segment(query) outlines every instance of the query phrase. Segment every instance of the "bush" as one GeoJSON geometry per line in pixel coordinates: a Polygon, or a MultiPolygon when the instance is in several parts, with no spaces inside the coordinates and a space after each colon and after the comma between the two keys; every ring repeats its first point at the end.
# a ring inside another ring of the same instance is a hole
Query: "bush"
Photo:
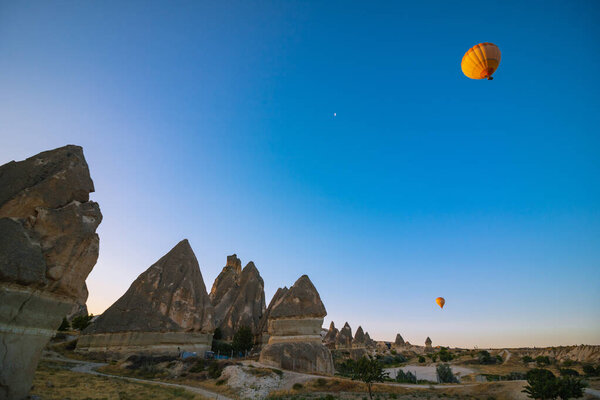
{"type": "Polygon", "coordinates": [[[489,365],[494,364],[495,364],[502,361],[502,357],[492,357],[489,352],[485,350],[482,350],[478,352],[478,360],[479,364],[489,365]]]}
{"type": "Polygon", "coordinates": [[[568,359],[564,361],[563,360],[562,365],[564,367],[570,367],[574,365],[576,363],[572,360],[568,359]]]}
{"type": "Polygon", "coordinates": [[[439,352],[439,355],[440,361],[445,362],[451,361],[454,357],[448,350],[447,348],[443,347],[442,347],[439,352]]]}
{"type": "Polygon", "coordinates": [[[522,357],[522,362],[527,363],[533,362],[533,358],[531,356],[525,355],[527,356],[522,357]]]}
{"type": "Polygon", "coordinates": [[[243,353],[251,350],[253,346],[253,342],[254,338],[251,329],[247,326],[242,326],[234,335],[232,345],[234,351],[238,351],[243,353]]]}
{"type": "Polygon", "coordinates": [[[580,375],[579,374],[576,370],[568,368],[561,368],[559,371],[561,376],[572,376],[576,377],[580,375]]]}
{"type": "Polygon", "coordinates": [[[208,370],[208,374],[209,378],[214,379],[216,379],[220,377],[222,373],[223,368],[222,367],[218,362],[214,362],[209,366],[208,370]]]}
{"type": "Polygon", "coordinates": [[[295,383],[292,387],[293,390],[299,390],[303,389],[303,385],[300,383],[295,383]]]}
{"type": "Polygon", "coordinates": [[[573,398],[578,398],[583,397],[584,391],[586,384],[578,378],[571,376],[564,376],[559,379],[557,383],[557,394],[559,398],[563,400],[567,400],[573,398]]]}
{"type": "Polygon", "coordinates": [[[213,335],[213,340],[221,340],[222,338],[222,333],[221,329],[217,327],[214,332],[213,335]]]}
{"type": "Polygon", "coordinates": [[[211,350],[215,353],[222,355],[230,355],[233,349],[232,345],[229,343],[224,341],[218,340],[213,340],[212,346],[211,350]]]}
{"type": "Polygon", "coordinates": [[[66,331],[70,329],[70,324],[66,318],[67,317],[64,317],[61,324],[58,329],[58,331],[66,331]]]}
{"type": "Polygon", "coordinates": [[[583,370],[584,374],[590,377],[599,376],[600,374],[600,366],[596,367],[596,369],[593,365],[589,364],[587,364],[583,366],[583,370]]]}
{"type": "Polygon", "coordinates": [[[83,330],[90,324],[92,317],[93,319],[93,314],[90,314],[86,316],[85,315],[76,317],[72,320],[71,325],[73,329],[82,330],[83,330]]]}
{"type": "Polygon", "coordinates": [[[458,383],[458,380],[454,375],[449,365],[447,364],[439,364],[436,368],[437,379],[439,383],[458,383]]]}
{"type": "Polygon", "coordinates": [[[200,360],[199,360],[190,368],[189,372],[194,373],[198,373],[204,371],[204,370],[206,366],[206,361],[202,359],[200,360]]]}
{"type": "Polygon", "coordinates": [[[541,367],[546,366],[551,364],[551,361],[550,357],[546,356],[539,356],[535,358],[536,365],[539,367],[541,367]]]}
{"type": "Polygon", "coordinates": [[[415,375],[413,373],[409,372],[405,372],[401,369],[397,371],[396,380],[395,378],[396,382],[403,383],[417,383],[417,379],[415,375]]]}
{"type": "Polygon", "coordinates": [[[528,385],[526,385],[522,392],[527,394],[530,398],[546,400],[547,399],[555,399],[557,395],[557,389],[556,379],[553,373],[549,370],[536,368],[527,372],[526,376],[528,385]]]}
{"type": "Polygon", "coordinates": [[[421,363],[425,363],[426,360],[423,356],[419,356],[418,358],[418,362],[421,363]]]}

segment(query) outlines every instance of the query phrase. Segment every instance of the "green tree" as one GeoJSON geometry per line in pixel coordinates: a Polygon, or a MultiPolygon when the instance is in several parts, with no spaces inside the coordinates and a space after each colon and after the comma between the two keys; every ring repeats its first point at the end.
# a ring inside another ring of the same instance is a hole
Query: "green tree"
{"type": "Polygon", "coordinates": [[[522,356],[522,360],[524,363],[528,363],[533,362],[533,358],[531,356],[527,355],[523,357],[522,356]]]}
{"type": "Polygon", "coordinates": [[[436,368],[437,379],[439,383],[458,383],[458,380],[454,375],[452,371],[450,366],[447,364],[439,364],[436,368]]]}
{"type": "Polygon", "coordinates": [[[354,370],[351,376],[352,380],[359,380],[365,383],[367,386],[370,399],[372,400],[372,386],[374,382],[383,382],[389,375],[388,373],[383,371],[381,364],[375,359],[370,359],[364,356],[356,362],[354,366],[354,370]]]}
{"type": "Polygon", "coordinates": [[[558,380],[557,385],[557,394],[559,398],[563,400],[567,400],[573,398],[578,398],[583,397],[584,391],[586,384],[580,379],[576,377],[572,376],[563,376],[558,380]]]}
{"type": "Polygon", "coordinates": [[[415,375],[409,371],[407,372],[402,371],[404,370],[399,369],[397,372],[396,378],[396,382],[403,383],[417,383],[417,379],[415,375]]]}
{"type": "Polygon", "coordinates": [[[84,315],[76,317],[72,320],[71,325],[73,329],[82,330],[83,330],[90,324],[92,317],[93,319],[93,314],[89,314],[91,315],[84,315]]]}
{"type": "Polygon", "coordinates": [[[558,392],[558,384],[556,378],[550,370],[536,368],[528,371],[526,376],[528,385],[527,384],[522,392],[526,393],[531,398],[545,400],[556,399],[558,392]]]}
{"type": "Polygon", "coordinates": [[[62,322],[58,329],[58,331],[66,331],[70,329],[70,325],[66,317],[64,317],[62,322]]]}
{"type": "Polygon", "coordinates": [[[232,344],[234,351],[246,352],[252,349],[253,345],[253,335],[251,329],[247,326],[242,326],[234,335],[232,344]]]}
{"type": "Polygon", "coordinates": [[[425,357],[421,356],[418,357],[418,362],[421,363],[425,363],[426,360],[425,357]]]}
{"type": "Polygon", "coordinates": [[[221,340],[222,338],[222,332],[220,328],[218,327],[217,327],[214,332],[213,335],[213,339],[216,340],[221,340]]]}

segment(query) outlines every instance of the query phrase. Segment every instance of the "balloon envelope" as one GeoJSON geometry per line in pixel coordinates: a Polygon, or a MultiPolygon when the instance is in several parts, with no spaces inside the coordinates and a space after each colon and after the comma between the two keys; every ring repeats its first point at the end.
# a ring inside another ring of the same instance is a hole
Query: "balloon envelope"
{"type": "Polygon", "coordinates": [[[501,59],[501,53],[498,47],[492,43],[486,42],[475,45],[467,51],[463,57],[461,64],[461,68],[466,77],[473,79],[493,79],[492,75],[498,67],[501,59]]]}
{"type": "Polygon", "coordinates": [[[441,297],[437,297],[439,298],[435,298],[437,299],[435,300],[438,305],[443,309],[445,303],[445,299],[441,297]]]}

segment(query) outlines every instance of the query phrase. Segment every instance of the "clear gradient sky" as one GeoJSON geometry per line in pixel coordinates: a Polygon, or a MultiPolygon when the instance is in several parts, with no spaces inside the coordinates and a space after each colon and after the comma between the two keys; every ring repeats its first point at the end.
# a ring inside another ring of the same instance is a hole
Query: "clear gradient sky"
{"type": "Polygon", "coordinates": [[[0,1],[0,164],[67,144],[83,145],[104,219],[100,227],[100,259],[88,279],[90,311],[98,315],[127,290],[132,281],[180,240],[187,237],[196,253],[208,290],[230,254],[236,252],[244,264],[253,259],[263,276],[268,303],[278,286],[291,285],[301,275],[307,273],[319,291],[329,313],[324,323],[360,325],[376,339],[393,340],[398,331],[411,343],[422,344],[428,335],[436,345],[493,347],[600,343],[600,1],[555,1],[392,2],[306,1],[240,2],[0,1]],[[471,81],[461,74],[460,61],[467,48],[487,40],[499,45],[503,59],[494,81],[471,81]],[[433,301],[439,295],[448,301],[442,312],[433,301]]]}

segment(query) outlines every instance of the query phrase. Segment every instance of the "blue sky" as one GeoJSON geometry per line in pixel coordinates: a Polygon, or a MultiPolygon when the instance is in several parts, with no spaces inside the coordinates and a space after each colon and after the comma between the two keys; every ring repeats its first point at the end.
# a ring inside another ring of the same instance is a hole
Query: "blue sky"
{"type": "Polygon", "coordinates": [[[596,1],[456,2],[143,2],[1,2],[0,10],[0,164],[70,143],[83,145],[104,217],[100,229],[100,260],[88,279],[90,312],[99,313],[115,301],[143,271],[184,237],[191,241],[209,291],[228,254],[236,252],[244,264],[253,259],[264,278],[268,302],[278,286],[291,285],[301,275],[307,273],[320,292],[329,313],[325,323],[360,325],[376,339],[393,339],[398,331],[412,343],[422,344],[429,335],[435,344],[458,346],[533,346],[588,343],[600,345],[600,313],[596,304],[600,293],[600,97],[599,68],[600,6],[596,1]],[[503,59],[493,81],[472,81],[463,76],[459,64],[467,48],[485,40],[498,44],[503,59]],[[448,301],[442,312],[433,301],[439,295],[448,301]]]}

